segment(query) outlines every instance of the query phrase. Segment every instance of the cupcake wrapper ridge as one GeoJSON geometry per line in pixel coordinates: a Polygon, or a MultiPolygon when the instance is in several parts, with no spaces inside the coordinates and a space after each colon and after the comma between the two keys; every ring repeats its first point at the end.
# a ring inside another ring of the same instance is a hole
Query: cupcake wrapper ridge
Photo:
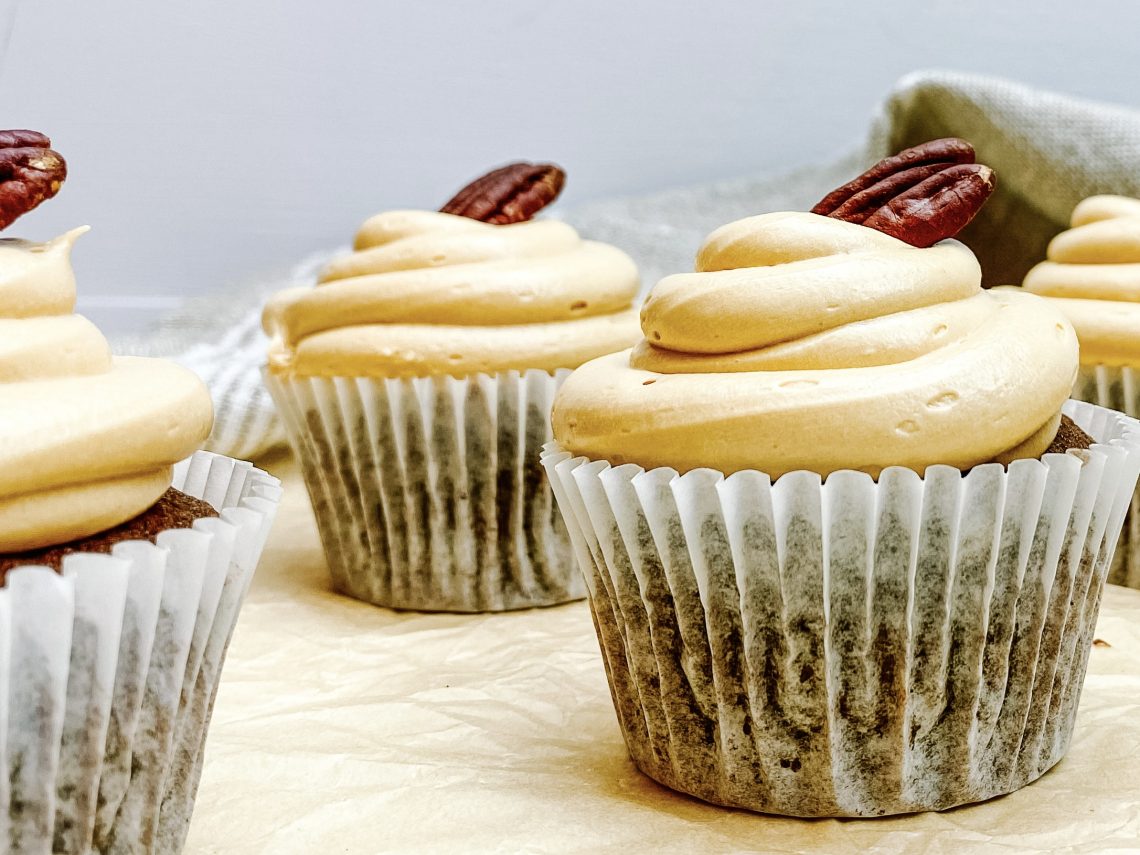
{"type": "Polygon", "coordinates": [[[908,469],[888,467],[877,481],[859,472],[791,473],[774,482],[755,470],[726,477],[709,469],[686,473],[575,458],[551,442],[542,456],[584,575],[619,723],[634,763],[660,783],[714,803],[795,816],[873,816],[952,807],[1016,790],[1052,768],[1068,747],[1110,557],[1140,470],[1140,423],[1086,403],[1068,402],[1066,411],[1100,442],[1089,451],[977,467],[965,474],[948,466],[931,466],[923,477],[908,469]]]}
{"type": "Polygon", "coordinates": [[[585,588],[574,562],[565,529],[539,462],[542,446],[551,439],[550,410],[556,390],[569,372],[532,371],[405,379],[341,378],[287,378],[266,371],[266,381],[281,412],[306,481],[335,589],[352,597],[385,607],[432,611],[485,612],[551,605],[585,597],[585,588]]]}
{"type": "MultiPolygon", "coordinates": [[[[1127,366],[1118,367],[1098,365],[1081,367],[1073,393],[1074,398],[1124,413],[1130,417],[1140,419],[1140,369],[1127,366]]],[[[1140,589],[1140,487],[1132,498],[1129,512],[1126,517],[1108,577],[1108,583],[1140,589]]]]}
{"type": "Polygon", "coordinates": [[[243,462],[200,451],[176,467],[173,486],[214,506],[221,516],[196,520],[192,528],[162,531],[155,542],[128,541],[117,544],[110,555],[79,553],[65,557],[61,576],[44,567],[24,566],[10,571],[0,592],[0,760],[8,770],[0,794],[9,807],[0,817],[0,838],[11,852],[175,853],[182,850],[200,776],[206,733],[230,635],[275,514],[280,491],[277,480],[243,462]]]}

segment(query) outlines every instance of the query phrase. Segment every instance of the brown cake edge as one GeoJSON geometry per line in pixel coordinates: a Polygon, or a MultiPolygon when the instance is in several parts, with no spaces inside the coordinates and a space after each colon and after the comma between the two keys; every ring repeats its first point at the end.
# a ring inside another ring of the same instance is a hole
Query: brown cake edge
{"type": "Polygon", "coordinates": [[[1066,415],[1062,415],[1058,431],[1053,441],[1043,454],[1062,453],[1075,449],[1088,450],[1096,441],[1066,415]]]}
{"type": "Polygon", "coordinates": [[[132,540],[147,540],[153,542],[159,533],[165,530],[190,528],[197,519],[218,516],[218,512],[208,503],[171,487],[147,510],[132,519],[101,533],[67,543],[15,553],[0,554],[0,580],[14,567],[26,565],[47,566],[60,573],[64,557],[74,552],[109,554],[117,543],[132,540]]]}

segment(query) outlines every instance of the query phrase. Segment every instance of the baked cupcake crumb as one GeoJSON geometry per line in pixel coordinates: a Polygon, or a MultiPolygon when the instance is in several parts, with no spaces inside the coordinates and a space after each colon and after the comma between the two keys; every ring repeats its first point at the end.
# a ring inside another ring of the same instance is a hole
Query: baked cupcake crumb
{"type": "Polygon", "coordinates": [[[1063,453],[1070,450],[1077,449],[1088,450],[1096,441],[1084,431],[1066,415],[1062,415],[1058,431],[1053,441],[1044,453],[1063,453]]]}

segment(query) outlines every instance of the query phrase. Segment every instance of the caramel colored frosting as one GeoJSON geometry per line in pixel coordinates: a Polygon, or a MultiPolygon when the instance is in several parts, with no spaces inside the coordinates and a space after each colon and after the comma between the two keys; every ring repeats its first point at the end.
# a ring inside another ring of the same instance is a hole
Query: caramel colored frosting
{"type": "Polygon", "coordinates": [[[981,291],[979,263],[967,247],[951,239],[922,250],[863,226],[806,213],[773,213],[734,222],[711,233],[699,253],[694,273],[669,276],[658,283],[642,309],[644,340],[631,350],[590,361],[570,376],[556,398],[553,415],[555,438],[572,453],[612,462],[689,470],[705,466],[728,473],[755,468],[776,477],[795,469],[826,474],[844,468],[874,473],[894,464],[920,471],[935,463],[967,468],[983,462],[1040,456],[1052,440],[1077,370],[1077,339],[1069,322],[1047,301],[1022,293],[994,294],[981,291]]]}
{"type": "Polygon", "coordinates": [[[1036,265],[1025,277],[1023,289],[1050,298],[1075,326],[1080,342],[1082,363],[1087,365],[1140,366],[1140,199],[1103,195],[1088,198],[1076,206],[1071,219],[1071,229],[1056,236],[1047,247],[1047,260],[1036,265]]]}
{"type": "Polygon", "coordinates": [[[368,219],[356,237],[354,252],[327,265],[316,287],[291,289],[274,296],[265,309],[263,323],[272,340],[269,359],[270,370],[301,375],[409,377],[446,374],[463,375],[532,368],[550,370],[577,366],[594,357],[630,346],[638,337],[636,310],[630,307],[638,289],[638,274],[632,259],[612,246],[581,239],[572,227],[549,219],[497,226],[450,214],[422,211],[391,211],[368,219]]]}
{"type": "Polygon", "coordinates": [[[173,464],[196,450],[208,435],[212,422],[212,406],[207,390],[195,375],[172,363],[153,359],[113,357],[104,338],[90,321],[73,313],[76,293],[70,255],[75,240],[87,230],[81,227],[44,245],[11,239],[0,240],[0,553],[28,550],[67,542],[116,526],[150,507],[171,485],[173,464]]]}

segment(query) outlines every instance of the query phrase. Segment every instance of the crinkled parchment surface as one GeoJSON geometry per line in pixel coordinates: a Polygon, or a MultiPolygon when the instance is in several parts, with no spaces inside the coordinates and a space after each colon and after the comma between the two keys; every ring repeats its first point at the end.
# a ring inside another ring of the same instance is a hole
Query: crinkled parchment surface
{"type": "Polygon", "coordinates": [[[286,496],[232,643],[209,737],[206,765],[187,846],[187,853],[577,852],[967,853],[1140,851],[1140,591],[1108,587],[1095,646],[1074,739],[1068,758],[1038,782],[1005,798],[948,812],[877,820],[793,820],[713,807],[664,789],[636,771],[621,742],[587,605],[582,602],[542,610],[489,616],[397,614],[332,594],[307,497],[293,464],[270,460],[263,465],[285,478],[286,496]]]}

